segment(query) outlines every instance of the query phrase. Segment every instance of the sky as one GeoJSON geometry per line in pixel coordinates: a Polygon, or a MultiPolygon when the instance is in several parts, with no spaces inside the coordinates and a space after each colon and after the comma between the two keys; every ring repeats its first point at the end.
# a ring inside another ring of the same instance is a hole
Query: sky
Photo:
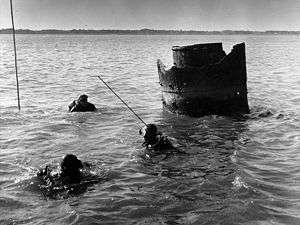
{"type": "MultiPolygon", "coordinates": [[[[139,29],[147,28],[154,29],[189,30],[203,30],[207,31],[218,30],[254,30],[258,31],[273,30],[300,30],[300,0],[13,0],[15,25],[16,29],[31,29],[35,30],[46,29],[139,29]]],[[[0,29],[11,27],[10,9],[9,0],[0,0],[0,29]]]]}

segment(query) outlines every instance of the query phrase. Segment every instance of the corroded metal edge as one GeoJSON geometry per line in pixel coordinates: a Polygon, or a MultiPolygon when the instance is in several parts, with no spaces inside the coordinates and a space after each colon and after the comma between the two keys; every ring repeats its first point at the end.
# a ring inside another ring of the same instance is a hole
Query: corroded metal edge
{"type": "Polygon", "coordinates": [[[247,81],[246,68],[245,43],[239,43],[241,44],[234,45],[232,51],[217,62],[213,64],[199,66],[193,66],[177,67],[176,65],[167,70],[164,64],[159,59],[157,62],[159,81],[162,91],[162,100],[165,107],[174,112],[194,116],[200,116],[213,114],[222,115],[228,115],[244,113],[249,113],[249,109],[247,95],[247,81]]]}

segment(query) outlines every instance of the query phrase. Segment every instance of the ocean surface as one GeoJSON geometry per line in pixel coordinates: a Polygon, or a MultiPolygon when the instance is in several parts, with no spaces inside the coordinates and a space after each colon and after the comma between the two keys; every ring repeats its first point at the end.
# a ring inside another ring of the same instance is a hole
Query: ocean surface
{"type": "Polygon", "coordinates": [[[246,35],[160,36],[94,35],[17,35],[17,43],[21,105],[21,112],[17,108],[17,100],[12,39],[11,35],[0,35],[0,224],[148,224],[266,225],[283,224],[300,225],[300,37],[289,35],[246,35]],[[251,113],[243,118],[224,117],[215,115],[196,118],[173,114],[163,109],[156,65],[156,60],[160,59],[168,66],[172,65],[172,46],[222,41],[227,54],[235,43],[246,42],[247,73],[248,77],[248,96],[251,113]],[[58,166],[63,156],[68,153],[76,154],[80,159],[93,165],[93,173],[99,177],[99,182],[89,186],[80,193],[71,195],[59,194],[53,198],[45,195],[38,183],[36,175],[37,170],[48,164],[58,166]],[[147,158],[142,146],[143,140],[138,131],[142,125],[100,81],[99,75],[148,123],[155,123],[164,134],[168,135],[175,145],[189,155],[174,155],[168,158],[157,157],[147,158]],[[89,101],[95,104],[99,111],[95,113],[67,113],[67,107],[69,103],[83,93],[89,95],[89,101]]]}

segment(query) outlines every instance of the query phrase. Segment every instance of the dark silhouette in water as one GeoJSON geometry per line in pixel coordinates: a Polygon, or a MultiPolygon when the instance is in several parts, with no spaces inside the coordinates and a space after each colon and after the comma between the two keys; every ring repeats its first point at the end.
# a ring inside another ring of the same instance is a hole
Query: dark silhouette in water
{"type": "Polygon", "coordinates": [[[146,149],[151,155],[160,154],[166,154],[166,158],[167,157],[171,154],[177,153],[186,154],[185,152],[180,150],[173,146],[173,145],[167,137],[160,132],[158,132],[156,125],[152,124],[146,124],[148,125],[140,129],[139,134],[144,136],[144,141],[143,145],[146,149]]]}
{"type": "Polygon", "coordinates": [[[71,195],[77,195],[82,193],[86,191],[87,187],[99,181],[99,178],[89,173],[84,175],[83,170],[88,170],[91,166],[89,163],[83,162],[76,157],[75,155],[71,154],[67,154],[63,159],[60,165],[60,171],[55,173],[52,169],[48,166],[38,172],[37,176],[41,181],[42,185],[40,185],[45,196],[51,198],[65,198],[71,195]]]}
{"type": "Polygon", "coordinates": [[[225,115],[229,116],[249,113],[249,109],[247,95],[247,75],[246,66],[245,43],[236,44],[228,55],[223,51],[222,43],[208,43],[185,46],[172,46],[174,64],[170,69],[166,69],[165,65],[158,59],[157,63],[159,78],[159,83],[161,87],[163,106],[173,112],[196,117],[201,117],[207,115],[225,115]]]}
{"type": "Polygon", "coordinates": [[[96,108],[94,104],[87,102],[88,96],[84,94],[79,96],[78,100],[74,100],[68,107],[69,107],[69,112],[83,112],[92,111],[96,111],[96,108]]]}
{"type": "MultiPolygon", "coordinates": [[[[63,184],[67,184],[78,183],[81,181],[82,175],[80,169],[84,168],[83,167],[83,164],[75,155],[71,154],[67,154],[61,163],[61,171],[59,175],[56,177],[58,182],[58,180],[63,184]]],[[[53,178],[55,178],[51,176],[51,171],[47,165],[44,170],[39,171],[38,176],[43,178],[44,179],[50,179],[52,183],[53,182],[54,182],[53,178]]]]}

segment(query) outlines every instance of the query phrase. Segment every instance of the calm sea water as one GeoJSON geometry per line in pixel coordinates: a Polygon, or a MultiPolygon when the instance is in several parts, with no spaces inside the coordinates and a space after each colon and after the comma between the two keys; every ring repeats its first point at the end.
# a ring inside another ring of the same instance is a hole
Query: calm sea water
{"type": "Polygon", "coordinates": [[[251,225],[256,224],[300,224],[300,36],[112,36],[17,35],[17,45],[19,64],[21,113],[17,109],[12,40],[10,35],[0,35],[0,213],[0,224],[229,224],[251,225]],[[201,43],[223,42],[224,49],[229,52],[233,44],[246,41],[249,101],[251,112],[247,119],[213,116],[198,118],[175,115],[162,109],[156,62],[159,57],[166,65],[172,65],[171,46],[201,43]],[[81,159],[95,165],[95,172],[101,179],[99,183],[91,186],[83,193],[64,199],[53,199],[45,198],[38,187],[35,176],[37,169],[48,164],[57,165],[66,153],[76,154],[81,159]],[[148,159],[143,158],[142,138],[138,133],[140,123],[98,79],[96,75],[101,75],[146,122],[158,124],[161,131],[171,137],[176,145],[190,155],[176,155],[165,160],[159,157],[148,159]],[[97,113],[67,113],[67,105],[82,93],[88,94],[90,101],[100,109],[97,113]]]}

